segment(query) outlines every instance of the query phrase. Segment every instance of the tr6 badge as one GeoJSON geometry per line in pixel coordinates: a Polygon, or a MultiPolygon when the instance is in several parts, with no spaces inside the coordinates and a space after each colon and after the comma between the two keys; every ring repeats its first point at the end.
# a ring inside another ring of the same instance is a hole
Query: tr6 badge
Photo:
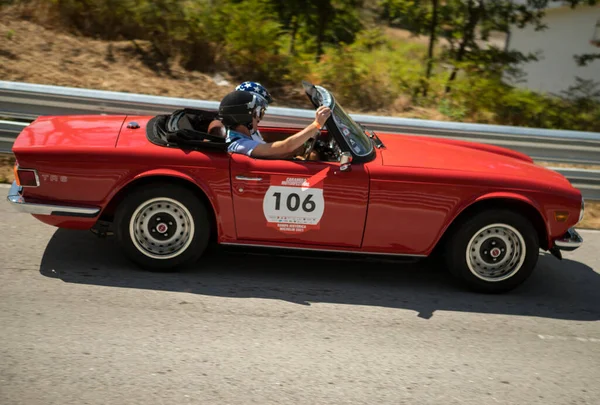
{"type": "Polygon", "coordinates": [[[44,182],[57,182],[64,183],[68,182],[68,178],[67,176],[63,176],[44,174],[40,174],[41,177],[44,182]]]}

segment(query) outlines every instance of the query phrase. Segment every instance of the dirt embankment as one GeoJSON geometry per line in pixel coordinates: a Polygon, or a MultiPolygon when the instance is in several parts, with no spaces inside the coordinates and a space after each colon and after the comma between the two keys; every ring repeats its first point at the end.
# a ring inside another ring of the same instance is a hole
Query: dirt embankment
{"type": "MultiPolygon", "coordinates": [[[[69,34],[60,26],[49,28],[23,19],[15,7],[0,7],[0,80],[125,92],[193,99],[219,101],[238,84],[239,80],[235,80],[226,72],[206,74],[201,72],[184,70],[175,59],[166,65],[152,56],[149,43],[142,41],[107,41],[69,34]]],[[[278,87],[268,87],[274,98],[273,106],[299,108],[312,108],[302,88],[300,83],[278,87]]],[[[396,106],[392,105],[376,112],[360,111],[361,113],[440,120],[449,119],[434,108],[396,106]]],[[[244,80],[255,80],[250,76],[244,80]]],[[[348,112],[359,112],[349,108],[348,112]]],[[[405,102],[400,96],[399,103],[405,102]]]]}
{"type": "MultiPolygon", "coordinates": [[[[143,41],[105,41],[72,35],[48,29],[28,21],[18,19],[9,8],[0,9],[0,76],[2,80],[136,93],[154,95],[218,101],[234,88],[237,83],[225,73],[211,75],[182,69],[175,60],[166,67],[151,57],[148,44],[143,41]]],[[[301,92],[300,83],[297,88],[281,89],[271,89],[276,99],[276,105],[308,107],[308,100],[301,92]]]]}
{"type": "Polygon", "coordinates": [[[14,175],[13,168],[15,160],[13,156],[5,155],[0,155],[0,183],[12,183],[14,180],[14,175]]]}

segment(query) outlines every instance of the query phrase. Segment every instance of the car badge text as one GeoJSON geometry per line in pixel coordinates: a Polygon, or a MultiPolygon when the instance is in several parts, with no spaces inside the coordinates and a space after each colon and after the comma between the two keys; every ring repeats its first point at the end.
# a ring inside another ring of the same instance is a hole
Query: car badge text
{"type": "Polygon", "coordinates": [[[62,176],[45,174],[41,174],[41,176],[44,181],[55,182],[60,182],[64,183],[68,182],[68,177],[66,176],[62,176]]]}

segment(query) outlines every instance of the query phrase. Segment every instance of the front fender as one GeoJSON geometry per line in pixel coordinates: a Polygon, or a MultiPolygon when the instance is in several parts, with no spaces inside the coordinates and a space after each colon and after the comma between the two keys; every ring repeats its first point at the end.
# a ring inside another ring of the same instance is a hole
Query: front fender
{"type": "Polygon", "coordinates": [[[541,245],[549,246],[550,240],[550,225],[548,220],[544,213],[544,211],[538,202],[524,195],[513,192],[491,192],[479,196],[465,204],[455,212],[453,217],[449,220],[446,226],[442,231],[438,240],[438,243],[446,234],[449,228],[464,216],[469,215],[470,212],[475,212],[480,208],[487,204],[496,202],[506,204],[512,202],[520,204],[521,207],[525,206],[531,211],[536,213],[538,217],[533,219],[534,225],[538,231],[543,231],[545,241],[540,240],[541,245]]]}
{"type": "Polygon", "coordinates": [[[542,216],[542,210],[538,203],[526,196],[517,193],[511,192],[494,192],[488,193],[478,197],[472,201],[472,204],[475,203],[492,199],[505,199],[521,201],[530,205],[538,211],[542,216]]]}

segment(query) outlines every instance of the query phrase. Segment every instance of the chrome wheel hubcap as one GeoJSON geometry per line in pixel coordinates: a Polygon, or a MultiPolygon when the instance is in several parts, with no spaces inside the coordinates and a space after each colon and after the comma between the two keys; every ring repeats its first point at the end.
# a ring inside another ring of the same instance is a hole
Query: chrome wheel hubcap
{"type": "Polygon", "coordinates": [[[133,242],[137,249],[145,255],[154,259],[168,259],[176,257],[188,248],[194,236],[195,229],[191,214],[185,206],[173,199],[161,197],[149,200],[137,207],[130,220],[130,234],[133,242]]]}
{"type": "Polygon", "coordinates": [[[519,271],[525,259],[526,253],[526,245],[521,233],[511,226],[504,224],[492,224],[477,231],[469,243],[467,248],[466,257],[467,264],[471,272],[477,277],[485,281],[492,282],[497,282],[510,278],[519,271]]]}

